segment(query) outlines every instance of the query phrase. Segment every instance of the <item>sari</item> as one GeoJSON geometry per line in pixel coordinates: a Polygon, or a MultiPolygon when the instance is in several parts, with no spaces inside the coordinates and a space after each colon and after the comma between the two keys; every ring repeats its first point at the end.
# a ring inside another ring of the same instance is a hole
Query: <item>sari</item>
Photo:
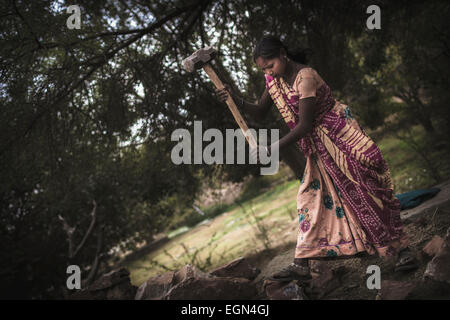
{"type": "Polygon", "coordinates": [[[299,122],[299,101],[304,98],[316,96],[316,107],[312,130],[297,142],[306,158],[306,165],[297,196],[297,205],[299,226],[295,254],[295,258],[331,257],[356,254],[364,251],[372,255],[377,253],[381,256],[395,256],[399,250],[408,245],[408,237],[403,231],[400,215],[400,202],[394,195],[392,182],[388,166],[380,150],[359,124],[352,114],[349,106],[334,99],[328,86],[314,69],[307,67],[299,71],[292,87],[282,78],[276,78],[266,75],[266,87],[271,97],[291,131],[299,122]]]}

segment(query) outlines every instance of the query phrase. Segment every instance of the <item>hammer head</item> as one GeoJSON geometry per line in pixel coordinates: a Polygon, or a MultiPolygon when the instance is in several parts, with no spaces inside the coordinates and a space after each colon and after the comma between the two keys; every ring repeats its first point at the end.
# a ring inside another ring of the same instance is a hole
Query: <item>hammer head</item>
{"type": "Polygon", "coordinates": [[[182,61],[185,70],[189,72],[192,72],[200,68],[214,58],[216,54],[216,50],[212,47],[210,46],[198,50],[190,56],[182,61]]]}

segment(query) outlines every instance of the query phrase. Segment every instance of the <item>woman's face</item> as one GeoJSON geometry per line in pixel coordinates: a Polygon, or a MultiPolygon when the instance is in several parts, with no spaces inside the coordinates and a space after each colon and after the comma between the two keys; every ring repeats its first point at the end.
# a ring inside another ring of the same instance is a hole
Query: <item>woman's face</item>
{"type": "Polygon", "coordinates": [[[267,59],[260,57],[258,57],[255,61],[258,67],[266,74],[277,78],[284,75],[286,67],[286,61],[280,58],[281,57],[276,57],[271,59],[267,59]]]}

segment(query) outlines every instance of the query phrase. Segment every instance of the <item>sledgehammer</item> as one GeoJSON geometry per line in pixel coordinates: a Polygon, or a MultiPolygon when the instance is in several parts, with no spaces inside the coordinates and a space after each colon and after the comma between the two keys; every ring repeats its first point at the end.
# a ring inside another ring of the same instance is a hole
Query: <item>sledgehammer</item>
{"type": "MultiPolygon", "coordinates": [[[[189,72],[193,72],[198,69],[202,68],[207,74],[217,88],[218,89],[224,89],[224,85],[215,72],[211,66],[209,62],[216,56],[216,50],[211,47],[205,47],[197,51],[187,58],[183,60],[182,64],[183,64],[185,70],[189,72]]],[[[238,110],[236,105],[230,94],[226,102],[236,121],[241,129],[251,148],[256,148],[257,144],[255,139],[253,135],[248,131],[248,127],[242,116],[238,110]]]]}

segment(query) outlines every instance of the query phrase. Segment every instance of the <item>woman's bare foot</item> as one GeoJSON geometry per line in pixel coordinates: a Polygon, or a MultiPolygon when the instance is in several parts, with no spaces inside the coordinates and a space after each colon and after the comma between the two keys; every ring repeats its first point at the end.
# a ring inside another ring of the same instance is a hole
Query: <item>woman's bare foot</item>
{"type": "Polygon", "coordinates": [[[280,281],[285,282],[283,281],[302,280],[310,280],[312,277],[310,271],[310,269],[308,265],[300,265],[295,263],[291,263],[291,264],[274,274],[270,277],[267,279],[274,281],[280,281]]]}

